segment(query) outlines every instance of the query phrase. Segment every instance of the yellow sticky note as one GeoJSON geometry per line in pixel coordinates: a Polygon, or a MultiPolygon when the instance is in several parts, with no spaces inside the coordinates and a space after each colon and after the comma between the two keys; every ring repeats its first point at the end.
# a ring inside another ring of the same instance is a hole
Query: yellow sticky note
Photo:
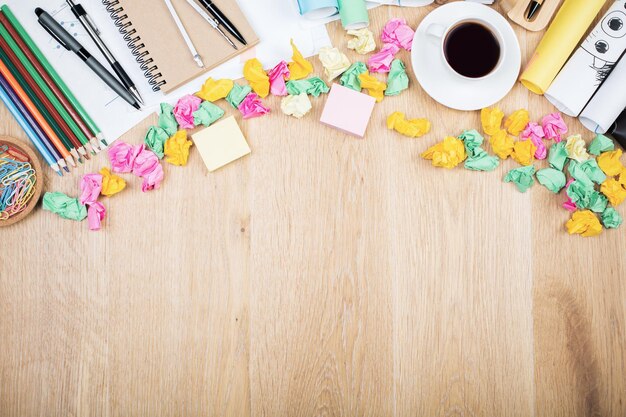
{"type": "Polygon", "coordinates": [[[232,116],[224,120],[193,134],[192,138],[197,148],[209,171],[213,172],[226,165],[251,153],[249,146],[241,130],[234,117],[232,116]]]}

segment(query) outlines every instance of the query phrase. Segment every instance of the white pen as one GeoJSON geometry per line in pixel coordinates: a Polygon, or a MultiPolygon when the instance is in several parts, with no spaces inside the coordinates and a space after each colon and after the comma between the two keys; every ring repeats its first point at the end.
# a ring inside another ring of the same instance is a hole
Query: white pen
{"type": "Polygon", "coordinates": [[[192,41],[181,20],[170,0],[164,0],[166,5],[187,45],[195,61],[200,68],[205,68],[201,58],[192,41]]]}
{"type": "Polygon", "coordinates": [[[215,29],[234,49],[238,49],[234,42],[223,32],[219,26],[219,22],[218,22],[210,16],[193,0],[186,0],[189,5],[215,29]]]}

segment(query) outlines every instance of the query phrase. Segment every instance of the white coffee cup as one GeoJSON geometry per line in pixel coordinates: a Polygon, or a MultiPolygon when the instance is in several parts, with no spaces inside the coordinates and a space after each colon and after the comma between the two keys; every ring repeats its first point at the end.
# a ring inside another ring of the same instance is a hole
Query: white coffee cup
{"type": "Polygon", "coordinates": [[[433,42],[439,43],[439,47],[441,58],[450,71],[459,77],[465,80],[472,81],[483,80],[491,76],[498,71],[505,60],[505,56],[506,52],[504,39],[500,31],[493,25],[489,22],[481,18],[469,17],[464,17],[451,23],[444,25],[435,22],[426,28],[426,33],[433,42]],[[470,77],[459,73],[451,66],[446,55],[446,41],[451,32],[460,26],[469,23],[478,24],[488,29],[496,39],[500,47],[500,54],[498,62],[488,74],[480,77],[470,77]]]}

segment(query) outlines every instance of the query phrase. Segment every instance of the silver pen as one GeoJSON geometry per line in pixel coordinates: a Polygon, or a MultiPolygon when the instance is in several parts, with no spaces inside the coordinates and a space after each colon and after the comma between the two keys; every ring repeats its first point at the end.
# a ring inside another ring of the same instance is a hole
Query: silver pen
{"type": "Polygon", "coordinates": [[[140,105],[134,97],[123,84],[94,57],[60,24],[49,14],[39,7],[35,9],[38,21],[47,32],[62,46],[69,51],[74,52],[90,69],[118,95],[138,110],[140,110],[140,105]]]}
{"type": "Polygon", "coordinates": [[[72,11],[89,35],[126,88],[133,96],[137,102],[143,105],[144,103],[140,94],[134,83],[109,49],[100,36],[100,32],[96,25],[81,4],[77,4],[70,0],[66,0],[72,11]]]}
{"type": "Polygon", "coordinates": [[[186,0],[192,8],[212,26],[234,49],[238,49],[234,42],[225,34],[219,26],[219,22],[210,16],[197,4],[192,0],[186,0]]]}
{"type": "Polygon", "coordinates": [[[165,3],[175,23],[187,46],[193,58],[197,65],[201,68],[205,68],[205,66],[187,31],[184,26],[184,25],[174,7],[171,0],[163,0],[165,3]]]}

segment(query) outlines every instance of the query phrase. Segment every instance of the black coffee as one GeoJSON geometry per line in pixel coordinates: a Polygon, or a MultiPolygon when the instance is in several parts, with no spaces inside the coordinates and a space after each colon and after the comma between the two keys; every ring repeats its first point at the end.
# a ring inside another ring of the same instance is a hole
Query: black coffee
{"type": "Polygon", "coordinates": [[[446,59],[449,64],[457,73],[470,78],[479,78],[487,75],[493,71],[499,63],[501,52],[501,48],[497,38],[490,29],[477,22],[466,22],[458,25],[449,31],[444,43],[444,51],[446,59]]]}

